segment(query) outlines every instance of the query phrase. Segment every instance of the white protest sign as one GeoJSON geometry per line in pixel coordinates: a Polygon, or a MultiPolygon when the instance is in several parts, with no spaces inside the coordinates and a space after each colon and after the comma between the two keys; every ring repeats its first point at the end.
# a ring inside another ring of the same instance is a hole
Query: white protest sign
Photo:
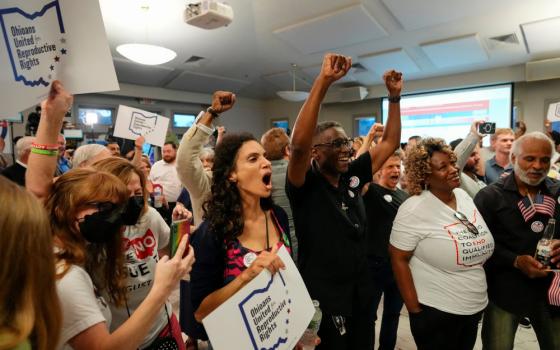
{"type": "Polygon", "coordinates": [[[140,136],[144,136],[146,142],[155,145],[162,147],[164,145],[169,123],[169,118],[164,117],[154,113],[122,105],[119,105],[113,136],[134,140],[135,140],[140,136]]]}
{"type": "Polygon", "coordinates": [[[67,90],[73,94],[117,90],[119,88],[105,31],[98,0],[5,0],[0,3],[0,29],[2,33],[0,40],[0,81],[3,91],[1,95],[0,115],[13,115],[41,101],[46,97],[51,82],[57,79],[61,81],[67,90]]]}
{"type": "Polygon", "coordinates": [[[282,247],[277,253],[286,266],[286,270],[281,270],[271,277],[270,272],[266,269],[213,312],[203,319],[203,323],[213,348],[217,350],[236,349],[268,350],[283,349],[293,349],[312,319],[315,310],[308,292],[301,277],[286,248],[282,247]]]}
{"type": "Polygon", "coordinates": [[[560,102],[556,102],[558,103],[550,103],[548,108],[547,119],[550,121],[557,122],[555,121],[560,121],[560,102]]]}

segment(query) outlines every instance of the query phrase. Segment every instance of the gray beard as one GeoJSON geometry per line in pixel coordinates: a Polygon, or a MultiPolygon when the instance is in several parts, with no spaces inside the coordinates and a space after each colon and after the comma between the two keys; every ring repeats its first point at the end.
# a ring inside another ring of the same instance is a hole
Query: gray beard
{"type": "Polygon", "coordinates": [[[514,166],[514,171],[521,181],[531,186],[536,186],[540,184],[546,177],[548,173],[549,169],[546,170],[541,178],[537,180],[532,180],[527,176],[527,172],[524,171],[518,166],[517,161],[513,164],[514,166]]]}

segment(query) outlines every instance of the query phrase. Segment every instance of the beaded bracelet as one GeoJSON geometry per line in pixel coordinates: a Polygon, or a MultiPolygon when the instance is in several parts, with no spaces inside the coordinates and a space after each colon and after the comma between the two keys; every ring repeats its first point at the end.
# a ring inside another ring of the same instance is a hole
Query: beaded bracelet
{"type": "Polygon", "coordinates": [[[58,150],[49,150],[32,147],[31,149],[31,153],[33,153],[43,155],[54,156],[58,156],[58,150]]]}
{"type": "Polygon", "coordinates": [[[59,146],[57,145],[50,145],[42,144],[32,143],[31,147],[36,149],[43,150],[58,150],[59,148],[59,146]]]}

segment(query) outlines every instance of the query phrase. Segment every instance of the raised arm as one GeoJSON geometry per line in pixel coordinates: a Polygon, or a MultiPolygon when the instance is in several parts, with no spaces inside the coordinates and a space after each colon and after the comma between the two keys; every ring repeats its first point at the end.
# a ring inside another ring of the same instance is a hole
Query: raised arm
{"type": "Polygon", "coordinates": [[[364,153],[368,152],[372,147],[372,144],[375,142],[376,136],[381,135],[383,134],[384,126],[380,123],[374,123],[371,127],[363,142],[361,146],[356,153],[354,157],[357,158],[364,153]]]}
{"type": "Polygon", "coordinates": [[[393,70],[385,72],[383,76],[389,95],[389,103],[388,120],[380,143],[375,147],[370,149],[370,153],[372,161],[372,172],[374,173],[378,171],[384,163],[395,151],[400,145],[401,131],[400,96],[403,85],[402,74],[393,70]],[[390,100],[395,99],[394,102],[390,100]]]}
{"type": "Polygon", "coordinates": [[[135,166],[139,167],[140,166],[143,152],[143,147],[145,140],[143,136],[139,136],[135,141],[134,146],[135,144],[134,151],[134,155],[131,161],[131,163],[135,166]]]}
{"type": "Polygon", "coordinates": [[[301,187],[305,180],[305,175],[310,165],[310,160],[313,137],[321,104],[330,85],[345,75],[351,67],[351,58],[345,56],[334,54],[326,54],[324,58],[320,74],[315,80],[309,96],[303,105],[296,120],[293,131],[290,144],[290,160],[288,166],[288,179],[293,186],[301,187]]]}
{"type": "Polygon", "coordinates": [[[484,122],[483,120],[477,120],[472,123],[470,131],[468,135],[456,146],[454,151],[457,157],[457,162],[456,164],[459,170],[462,171],[467,162],[468,159],[478,143],[483,137],[478,133],[478,125],[484,122]]]}
{"type": "Polygon", "coordinates": [[[66,91],[60,81],[54,81],[51,86],[48,98],[42,102],[41,116],[35,142],[38,146],[49,148],[50,152],[46,150],[32,150],[29,157],[26,174],[26,188],[41,200],[44,200],[50,193],[57,164],[57,154],[51,150],[58,149],[57,143],[58,135],[61,129],[64,116],[71,106],[73,101],[73,96],[66,91]]]}
{"type": "MultiPolygon", "coordinates": [[[[235,96],[232,92],[216,91],[213,95],[211,108],[210,111],[205,111],[196,124],[191,127],[184,135],[180,143],[177,155],[177,173],[180,180],[185,187],[189,192],[192,198],[202,198],[210,193],[211,177],[209,173],[204,170],[202,163],[199,157],[201,149],[208,141],[213,129],[212,122],[219,114],[227,111],[232,108],[236,100],[235,96]]],[[[194,222],[198,225],[202,222],[202,212],[193,206],[194,222]]]]}

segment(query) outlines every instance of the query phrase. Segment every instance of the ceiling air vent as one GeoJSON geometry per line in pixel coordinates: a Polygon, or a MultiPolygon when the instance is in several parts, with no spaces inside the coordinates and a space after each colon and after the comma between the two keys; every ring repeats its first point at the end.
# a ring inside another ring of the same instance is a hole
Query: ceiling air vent
{"type": "Polygon", "coordinates": [[[189,64],[196,63],[200,61],[205,60],[205,58],[200,56],[199,56],[194,55],[190,57],[183,63],[189,64]]]}
{"type": "Polygon", "coordinates": [[[519,40],[516,34],[515,33],[511,33],[511,34],[502,35],[488,38],[487,40],[489,49],[492,49],[498,46],[509,45],[517,45],[519,44],[519,40]]]}
{"type": "Polygon", "coordinates": [[[367,71],[367,69],[360,63],[354,63],[353,65],[352,63],[352,68],[354,71],[354,73],[359,73],[367,71]]]}

